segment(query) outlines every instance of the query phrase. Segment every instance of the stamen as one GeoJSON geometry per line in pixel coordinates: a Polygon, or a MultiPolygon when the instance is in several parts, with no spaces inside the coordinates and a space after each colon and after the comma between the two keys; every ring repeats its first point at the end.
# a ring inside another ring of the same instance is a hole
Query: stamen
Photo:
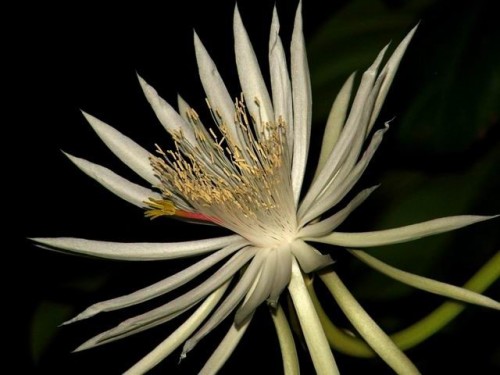
{"type": "Polygon", "coordinates": [[[280,117],[277,123],[269,122],[256,126],[254,118],[247,113],[244,101],[241,97],[235,101],[235,125],[242,128],[243,142],[239,144],[233,140],[217,109],[208,105],[220,137],[216,133],[212,128],[206,129],[199,121],[198,115],[193,110],[189,111],[188,119],[193,127],[198,144],[193,145],[185,141],[182,133],[174,134],[175,149],[164,152],[158,147],[158,157],[151,157],[151,163],[161,183],[160,189],[165,200],[148,202],[149,209],[145,215],[152,218],[165,215],[212,222],[228,228],[257,243],[269,243],[294,236],[296,228],[296,214],[290,180],[290,161],[286,133],[286,125],[280,117]],[[173,198],[179,198],[188,205],[186,210],[178,210],[173,202],[173,198]],[[263,130],[260,135],[256,133],[257,128],[263,130]],[[250,120],[254,126],[249,127],[250,120]]]}

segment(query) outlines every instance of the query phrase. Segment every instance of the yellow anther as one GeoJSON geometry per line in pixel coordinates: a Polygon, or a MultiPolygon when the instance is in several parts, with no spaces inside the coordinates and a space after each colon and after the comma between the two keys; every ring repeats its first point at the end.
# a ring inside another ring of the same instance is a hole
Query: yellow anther
{"type": "Polygon", "coordinates": [[[151,219],[155,219],[161,216],[170,216],[175,215],[177,210],[175,206],[172,202],[168,200],[158,199],[151,199],[151,197],[149,201],[145,202],[148,206],[145,212],[145,216],[151,219]]]}

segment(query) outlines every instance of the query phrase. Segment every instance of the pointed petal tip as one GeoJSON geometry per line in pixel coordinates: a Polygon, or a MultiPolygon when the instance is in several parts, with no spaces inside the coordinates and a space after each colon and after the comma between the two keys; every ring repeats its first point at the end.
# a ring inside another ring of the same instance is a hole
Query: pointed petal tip
{"type": "Polygon", "coordinates": [[[71,352],[72,353],[76,353],[87,350],[95,346],[95,344],[89,340],[80,345],[71,352]]]}

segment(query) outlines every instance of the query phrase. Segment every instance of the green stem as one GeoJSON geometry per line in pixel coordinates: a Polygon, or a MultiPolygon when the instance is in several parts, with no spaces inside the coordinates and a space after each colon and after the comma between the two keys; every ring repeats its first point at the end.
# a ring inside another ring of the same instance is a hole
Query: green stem
{"type": "MultiPolygon", "coordinates": [[[[410,326],[389,336],[401,350],[405,350],[413,347],[419,344],[440,330],[456,317],[464,310],[466,305],[463,303],[453,301],[449,301],[444,303],[428,315],[410,326]]],[[[334,349],[351,356],[368,358],[376,356],[375,352],[361,339],[350,335],[333,324],[322,307],[315,293],[312,282],[306,284],[330,345],[334,349]]],[[[497,280],[500,275],[500,252],[497,252],[464,286],[464,288],[481,293],[497,280]]]]}
{"type": "Polygon", "coordinates": [[[271,315],[277,334],[282,356],[284,375],[297,375],[300,373],[300,369],[296,349],[292,332],[284,311],[279,303],[275,308],[270,308],[271,315]]]}

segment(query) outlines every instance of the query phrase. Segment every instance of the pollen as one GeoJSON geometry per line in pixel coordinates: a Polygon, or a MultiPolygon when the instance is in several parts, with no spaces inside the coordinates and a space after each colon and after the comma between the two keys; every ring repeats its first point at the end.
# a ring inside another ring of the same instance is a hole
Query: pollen
{"type": "Polygon", "coordinates": [[[259,114],[248,114],[242,95],[235,101],[234,119],[224,118],[218,110],[208,105],[217,128],[206,128],[202,125],[196,112],[190,108],[183,116],[189,123],[195,136],[195,145],[184,137],[182,132],[173,133],[174,149],[164,151],[157,145],[157,156],[151,157],[151,164],[157,177],[161,183],[159,187],[165,200],[150,200],[146,216],[153,218],[166,215],[170,216],[185,217],[200,215],[207,220],[249,237],[264,230],[268,230],[273,238],[278,238],[294,231],[296,227],[296,209],[294,205],[289,171],[291,162],[286,134],[286,124],[282,121],[261,123],[259,114]]]}
{"type": "Polygon", "coordinates": [[[164,216],[170,216],[175,215],[177,210],[172,202],[168,200],[158,199],[152,199],[150,198],[148,202],[144,202],[147,206],[145,213],[145,216],[153,220],[159,217],[164,216]]]}

